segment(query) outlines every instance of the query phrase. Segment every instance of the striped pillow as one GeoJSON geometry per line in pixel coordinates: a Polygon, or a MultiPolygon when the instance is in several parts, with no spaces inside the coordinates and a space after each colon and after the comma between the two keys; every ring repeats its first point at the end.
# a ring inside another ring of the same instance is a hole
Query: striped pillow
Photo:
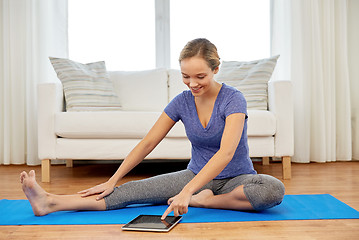
{"type": "Polygon", "coordinates": [[[68,59],[56,58],[50,57],[50,60],[57,75],[62,82],[64,91],[67,111],[90,111],[98,109],[105,110],[117,110],[121,109],[121,105],[116,94],[115,93],[112,81],[110,79],[103,61],[85,64],[78,63],[68,59]]]}
{"type": "Polygon", "coordinates": [[[219,72],[215,77],[216,80],[227,84],[236,88],[242,92],[245,97],[247,101],[247,108],[250,109],[267,110],[268,106],[267,102],[268,96],[267,92],[268,86],[268,82],[271,76],[276,64],[279,55],[266,59],[264,59],[247,62],[227,61],[223,61],[219,72]]]}

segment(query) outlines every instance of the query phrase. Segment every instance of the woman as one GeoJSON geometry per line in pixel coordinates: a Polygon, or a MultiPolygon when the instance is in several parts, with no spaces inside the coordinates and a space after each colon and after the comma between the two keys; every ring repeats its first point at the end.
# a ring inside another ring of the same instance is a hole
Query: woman
{"type": "Polygon", "coordinates": [[[106,182],[83,191],[75,195],[56,195],[45,192],[36,182],[34,171],[22,172],[20,176],[24,191],[32,206],[35,215],[41,216],[52,212],[66,210],[107,210],[121,208],[131,204],[141,203],[166,204],[170,205],[162,216],[163,220],[171,211],[176,216],[187,213],[188,206],[237,210],[263,210],[280,204],[284,195],[284,186],[280,181],[273,177],[256,173],[249,157],[247,139],[247,117],[246,102],[241,92],[229,86],[216,82],[213,77],[218,72],[220,63],[216,47],[206,39],[196,39],[187,43],[180,55],[179,62],[184,82],[190,89],[181,93],[170,102],[155,124],[141,142],[130,152],[114,175],[106,182]],[[186,170],[157,176],[147,179],[129,182],[117,187],[116,183],[144,159],[166,135],[179,119],[183,122],[188,137],[192,145],[192,157],[186,170]]]}

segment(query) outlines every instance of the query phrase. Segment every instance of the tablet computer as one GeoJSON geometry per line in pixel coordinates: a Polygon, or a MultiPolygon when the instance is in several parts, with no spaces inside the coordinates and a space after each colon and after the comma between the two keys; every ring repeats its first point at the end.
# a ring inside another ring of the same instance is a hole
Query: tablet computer
{"type": "Polygon", "coordinates": [[[140,215],[134,219],[127,224],[122,227],[123,230],[142,231],[169,232],[182,218],[182,216],[175,217],[173,216],[168,216],[164,219],[166,220],[161,220],[161,215],[140,215]]]}

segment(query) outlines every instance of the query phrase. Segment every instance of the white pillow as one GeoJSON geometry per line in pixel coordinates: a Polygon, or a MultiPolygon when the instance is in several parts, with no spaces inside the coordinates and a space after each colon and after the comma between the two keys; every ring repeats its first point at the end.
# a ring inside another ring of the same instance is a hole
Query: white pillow
{"type": "Polygon", "coordinates": [[[189,90],[188,86],[184,84],[181,72],[179,71],[181,70],[173,69],[169,69],[168,72],[168,76],[169,94],[169,102],[176,96],[182,92],[186,90],[189,90]]]}
{"type": "Polygon", "coordinates": [[[214,76],[217,81],[223,82],[240,90],[244,95],[246,99],[247,103],[247,108],[249,109],[268,110],[268,82],[271,77],[273,71],[275,67],[279,55],[266,59],[264,59],[247,62],[229,61],[223,61],[221,65],[220,71],[214,76]]]}
{"type": "Polygon", "coordinates": [[[114,90],[113,84],[106,70],[105,63],[104,61],[85,64],[80,63],[67,59],[49,57],[52,65],[63,85],[67,111],[90,111],[99,109],[104,110],[120,110],[121,106],[120,102],[114,90]]]}
{"type": "Polygon", "coordinates": [[[134,71],[109,71],[109,75],[114,85],[115,91],[119,97],[122,105],[122,110],[127,111],[145,111],[162,112],[168,102],[168,91],[167,80],[168,78],[166,69],[150,69],[152,70],[134,71]]]}

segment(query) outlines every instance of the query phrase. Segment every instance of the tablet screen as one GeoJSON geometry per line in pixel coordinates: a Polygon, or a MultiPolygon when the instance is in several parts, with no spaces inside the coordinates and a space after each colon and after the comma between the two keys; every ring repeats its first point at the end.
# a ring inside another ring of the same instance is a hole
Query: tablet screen
{"type": "Polygon", "coordinates": [[[134,219],[127,224],[122,227],[123,230],[127,230],[148,231],[159,231],[166,232],[170,230],[180,221],[182,217],[167,216],[165,220],[163,221],[161,220],[161,216],[159,215],[140,215],[134,219]]]}

